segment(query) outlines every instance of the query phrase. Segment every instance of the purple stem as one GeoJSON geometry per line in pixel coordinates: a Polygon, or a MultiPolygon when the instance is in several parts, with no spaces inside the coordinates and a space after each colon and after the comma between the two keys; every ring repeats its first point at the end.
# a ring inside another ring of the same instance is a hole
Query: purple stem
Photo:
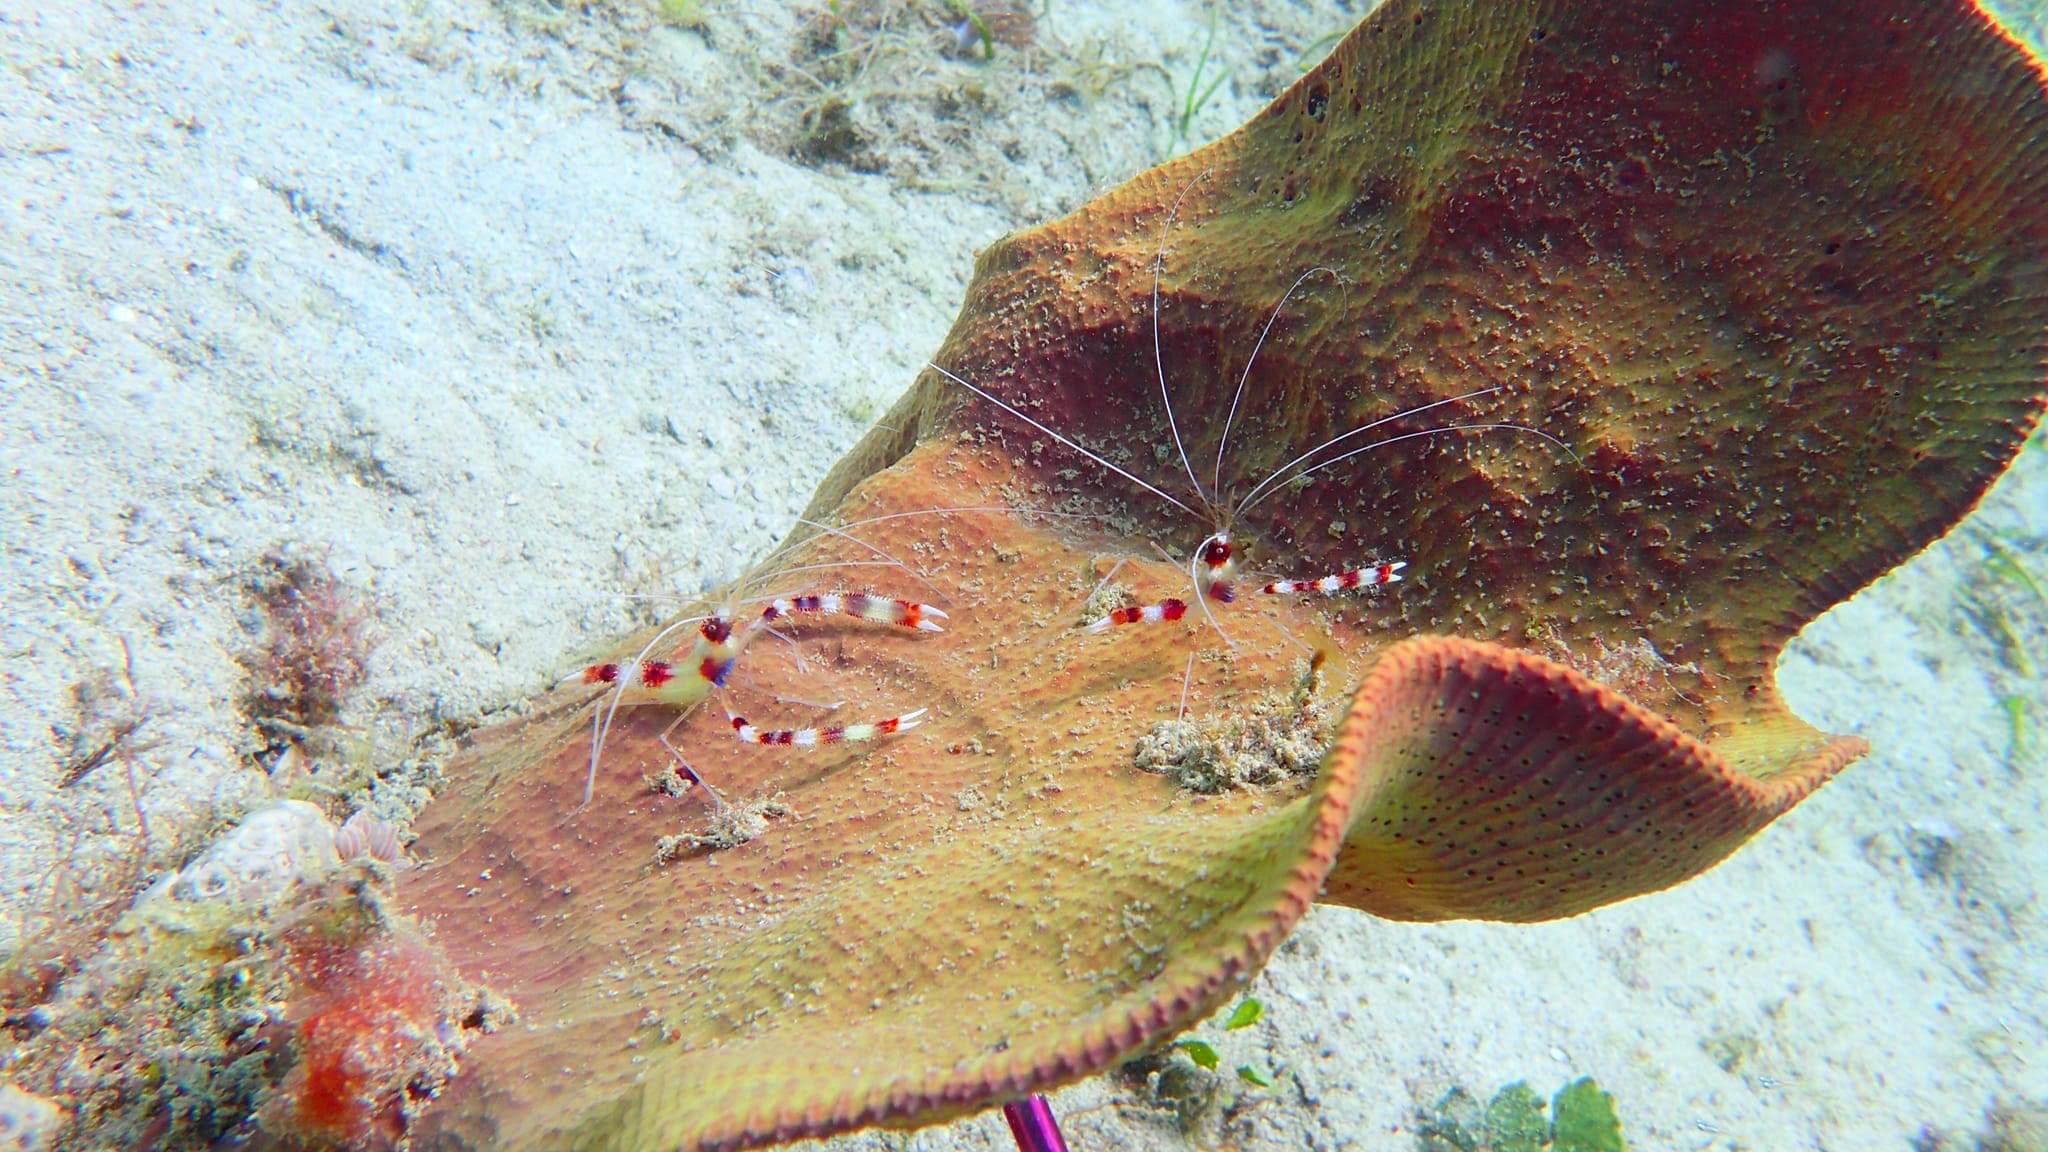
{"type": "Polygon", "coordinates": [[[1035,1094],[1026,1099],[1008,1102],[1003,1107],[1004,1116],[1008,1122],[1019,1152],[1069,1152],[1049,1104],[1044,1096],[1035,1094]]]}

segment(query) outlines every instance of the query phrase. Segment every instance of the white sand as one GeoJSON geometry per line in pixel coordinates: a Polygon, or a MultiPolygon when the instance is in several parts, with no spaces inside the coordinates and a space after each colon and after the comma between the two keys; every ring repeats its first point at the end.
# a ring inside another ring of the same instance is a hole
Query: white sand
{"type": "MultiPolygon", "coordinates": [[[[268,790],[237,702],[256,620],[244,589],[270,553],[320,557],[375,604],[382,639],[348,719],[375,758],[402,759],[422,733],[517,702],[656,611],[625,595],[696,592],[772,546],[822,474],[939,345],[980,245],[1068,208],[1160,158],[1205,26],[1196,4],[1118,16],[1059,0],[1030,60],[963,65],[905,39],[854,82],[880,174],[793,164],[782,148],[807,82],[771,66],[793,54],[798,21],[774,0],[710,4],[704,31],[657,28],[651,0],[335,0],[315,7],[223,0],[213,5],[18,5],[0,11],[0,433],[4,691],[0,718],[0,957],[44,926],[51,876],[117,857],[136,841],[127,774],[114,764],[58,789],[80,719],[74,685],[109,681],[130,650],[147,722],[135,737],[154,867],[176,864],[268,790]],[[933,92],[964,112],[935,117],[933,92]]],[[[1229,1128],[1243,1148],[1411,1149],[1414,1112],[1455,1083],[1482,1093],[1521,1076],[1545,1092],[1584,1072],[1613,1090],[1638,1148],[1905,1149],[1923,1125],[1961,1136],[1995,1100],[2048,1095],[2040,876],[2047,875],[2040,686],[2019,683],[1958,598],[1985,579],[1980,548],[1941,546],[1813,628],[1785,664],[1786,691],[1810,721],[1867,736],[1878,750],[1721,869],[1678,890],[1558,925],[1407,927],[1333,909],[1315,913],[1258,985],[1268,1021],[1225,1042],[1225,1058],[1278,1071],[1274,1090],[1248,1095],[1229,1128]],[[2015,770],[2001,697],[2031,696],[2035,756],[2015,770]]],[[[1302,48],[1355,19],[1357,5],[1268,3],[1223,19],[1217,49],[1232,78],[1196,120],[1197,138],[1233,127],[1294,76],[1302,48]]],[[[1076,1149],[1183,1147],[1184,1137],[1104,1080],[1059,1096],[1076,1149]]],[[[2048,574],[2048,452],[2034,450],[1966,531],[2000,533],[2048,574]]],[[[986,1116],[942,1131],[849,1137],[844,1147],[1007,1148],[999,1120],[986,1116]]]]}

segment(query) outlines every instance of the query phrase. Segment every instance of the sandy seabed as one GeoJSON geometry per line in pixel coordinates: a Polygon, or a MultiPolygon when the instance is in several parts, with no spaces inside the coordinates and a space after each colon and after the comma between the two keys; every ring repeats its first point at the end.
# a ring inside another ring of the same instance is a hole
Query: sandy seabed
{"type": "MultiPolygon", "coordinates": [[[[0,958],[82,906],[126,898],[121,869],[146,814],[148,869],[171,869],[269,793],[267,746],[244,708],[263,622],[251,594],[281,558],[324,565],[374,609],[376,648],[343,718],[353,755],[394,762],[535,692],[665,607],[634,597],[691,595],[724,581],[773,546],[827,468],[913,377],[949,326],[977,250],[1240,122],[1292,80],[1361,9],[1331,2],[1236,5],[1220,16],[1205,73],[1225,82],[1182,124],[1210,21],[1199,5],[1051,5],[1029,47],[1001,46],[987,63],[951,55],[929,4],[873,4],[862,52],[821,58],[800,7],[706,0],[698,27],[666,24],[653,0],[345,0],[299,5],[213,2],[0,7],[0,535],[0,652],[0,958]],[[62,783],[108,707],[148,715],[123,763],[62,783]]],[[[1524,1077],[1543,1093],[1582,1073],[1614,1092],[1632,1145],[1647,1149],[1971,1149],[1993,1110],[2046,1106],[2048,708],[2015,668],[2048,637],[2048,607],[2009,594],[1985,541],[2048,573],[2048,455],[2038,440],[1959,533],[1808,629],[1780,670],[1788,698],[1811,723],[1867,737],[1875,752],[1720,868],[1681,888],[1559,924],[1408,926],[1318,909],[1255,985],[1265,1021],[1218,1040],[1226,1062],[1269,1069],[1274,1088],[1236,1092],[1190,1136],[1140,1088],[1104,1078],[1057,1095],[1075,1148],[1413,1149],[1417,1112],[1460,1084],[1479,1094],[1524,1077]]],[[[1007,1149],[1000,1120],[988,1115],[924,1133],[854,1135],[833,1148],[1007,1149]]]]}

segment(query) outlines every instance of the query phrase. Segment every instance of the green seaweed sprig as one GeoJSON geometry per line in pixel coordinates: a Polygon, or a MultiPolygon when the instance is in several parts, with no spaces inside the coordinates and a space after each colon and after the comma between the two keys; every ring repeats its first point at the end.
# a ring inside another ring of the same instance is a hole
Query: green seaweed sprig
{"type": "MultiPolygon", "coordinates": [[[[1186,1054],[1198,1067],[1211,1072],[1219,1071],[1221,1056],[1214,1046],[1199,1038],[1185,1038],[1174,1043],[1173,1047],[1186,1054]]],[[[1264,1016],[1264,1004],[1255,997],[1246,997],[1230,1014],[1223,1026],[1226,1032],[1240,1031],[1255,1024],[1264,1016]]],[[[1270,1076],[1252,1064],[1242,1064],[1236,1070],[1237,1077],[1245,1083],[1261,1089],[1273,1085],[1270,1076]]]]}
{"type": "Polygon", "coordinates": [[[2002,663],[2015,674],[1997,700],[2007,724],[2007,761],[2016,771],[2029,762],[2036,751],[2029,718],[2038,705],[2042,670],[2034,656],[2048,627],[2048,589],[2008,540],[1993,532],[1980,536],[1984,551],[1980,578],[1966,584],[1959,598],[1963,611],[1998,650],[2002,663]]]}
{"type": "Polygon", "coordinates": [[[1565,1084],[1547,1104],[1522,1080],[1501,1087],[1484,1106],[1461,1087],[1448,1092],[1418,1127],[1420,1152],[1625,1152],[1626,1146],[1612,1096],[1586,1076],[1565,1084]]]}
{"type": "Polygon", "coordinates": [[[948,0],[949,5],[971,28],[978,38],[983,54],[983,60],[994,60],[995,48],[993,31],[985,18],[974,6],[971,0],[948,0]]]}
{"type": "Polygon", "coordinates": [[[1192,144],[1192,126],[1195,119],[1220,87],[1229,77],[1228,71],[1220,70],[1211,75],[1209,69],[1214,59],[1214,49],[1217,31],[1217,9],[1211,6],[1205,38],[1193,70],[1184,89],[1176,85],[1175,96],[1177,107],[1174,123],[1174,146],[1171,152],[1176,155],[1189,150],[1192,144]]]}

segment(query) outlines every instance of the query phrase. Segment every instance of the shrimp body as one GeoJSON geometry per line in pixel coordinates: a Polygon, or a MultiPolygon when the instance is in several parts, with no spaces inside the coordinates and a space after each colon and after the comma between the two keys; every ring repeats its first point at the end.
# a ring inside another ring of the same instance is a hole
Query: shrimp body
{"type": "MultiPolygon", "coordinates": [[[[777,623],[798,616],[841,615],[921,632],[940,632],[947,613],[930,604],[866,593],[807,593],[772,599],[742,627],[735,627],[729,609],[697,620],[696,634],[688,650],[672,659],[650,658],[649,653],[662,638],[660,634],[634,660],[588,664],[577,676],[583,683],[609,686],[608,700],[594,713],[590,771],[583,804],[589,803],[612,716],[619,707],[654,704],[674,710],[677,718],[660,736],[687,778],[701,785],[705,783],[667,738],[716,689],[721,689],[750,641],[777,623]]],[[[809,747],[835,743],[871,740],[914,728],[925,710],[919,710],[878,722],[841,725],[823,729],[757,730],[741,721],[733,726],[741,742],[809,747]]],[[[715,805],[720,805],[716,792],[705,786],[715,805]]]]}
{"type": "Polygon", "coordinates": [[[689,652],[677,660],[643,658],[624,663],[608,662],[589,665],[580,673],[583,683],[613,686],[618,705],[660,704],[685,713],[703,701],[712,688],[722,686],[754,630],[735,631],[726,617],[715,615],[702,621],[689,652]]]}

